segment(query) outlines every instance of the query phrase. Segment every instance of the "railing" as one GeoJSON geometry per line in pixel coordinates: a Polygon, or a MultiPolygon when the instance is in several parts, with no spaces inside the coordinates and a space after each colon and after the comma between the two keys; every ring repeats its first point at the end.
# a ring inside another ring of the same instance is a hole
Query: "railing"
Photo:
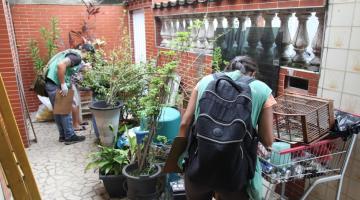
{"type": "Polygon", "coordinates": [[[194,24],[196,20],[203,20],[203,24],[200,28],[190,30],[190,51],[207,54],[212,54],[215,46],[221,48],[223,52],[227,52],[233,55],[249,55],[257,58],[261,58],[262,62],[279,62],[279,65],[286,66],[291,66],[309,69],[313,71],[318,71],[320,64],[320,60],[323,37],[324,10],[304,10],[300,9],[295,11],[290,10],[272,11],[264,11],[217,13],[182,15],[159,17],[161,25],[159,45],[165,48],[171,48],[171,42],[176,38],[177,32],[185,31],[194,24]]]}

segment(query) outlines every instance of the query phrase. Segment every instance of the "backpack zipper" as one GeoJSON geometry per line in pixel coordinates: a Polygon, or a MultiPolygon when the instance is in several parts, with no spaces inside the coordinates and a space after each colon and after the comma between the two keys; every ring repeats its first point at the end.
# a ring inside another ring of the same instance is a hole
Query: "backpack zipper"
{"type": "Polygon", "coordinates": [[[204,136],[198,133],[197,132],[197,137],[204,138],[202,139],[208,140],[215,143],[223,144],[227,144],[236,143],[243,142],[243,139],[238,140],[224,141],[220,141],[204,136]]]}
{"type": "Polygon", "coordinates": [[[251,98],[245,95],[239,94],[241,95],[235,96],[237,97],[233,100],[228,100],[221,97],[217,94],[214,92],[210,90],[206,90],[205,92],[208,92],[213,94],[220,99],[224,101],[228,102],[232,103],[230,102],[235,102],[239,96],[241,96],[247,99],[251,102],[252,102],[251,98]]]}
{"type": "Polygon", "coordinates": [[[240,144],[239,148],[240,146],[242,161],[244,157],[244,155],[243,150],[240,144]]]}
{"type": "Polygon", "coordinates": [[[227,124],[219,122],[214,119],[210,116],[206,114],[200,114],[199,117],[204,116],[202,117],[206,117],[210,119],[215,123],[223,126],[229,126],[238,121],[239,122],[241,122],[244,126],[246,130],[247,131],[248,131],[247,127],[245,123],[242,119],[236,119],[227,124]]]}
{"type": "Polygon", "coordinates": [[[206,114],[200,114],[199,117],[206,117],[213,121],[214,123],[224,126],[229,126],[236,122],[237,121],[241,122],[244,126],[245,127],[245,131],[249,136],[252,140],[253,138],[248,130],[246,125],[244,121],[240,119],[236,119],[229,123],[230,124],[225,124],[217,121],[210,116],[206,114]]]}

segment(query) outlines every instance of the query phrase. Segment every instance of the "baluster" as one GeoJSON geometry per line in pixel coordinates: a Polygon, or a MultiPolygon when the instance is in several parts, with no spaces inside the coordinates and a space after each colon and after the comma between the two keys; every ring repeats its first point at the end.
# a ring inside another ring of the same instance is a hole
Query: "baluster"
{"type": "Polygon", "coordinates": [[[324,13],[320,12],[322,13],[317,12],[316,14],[318,18],[319,23],[316,34],[315,35],[312,42],[312,47],[314,55],[315,56],[310,62],[311,65],[319,67],[321,62],[320,58],[321,56],[321,51],[323,39],[323,29],[324,17],[324,13]]]}
{"type": "Polygon", "coordinates": [[[166,33],[166,29],[165,20],[164,18],[160,18],[161,25],[161,29],[160,34],[162,40],[161,41],[160,45],[161,47],[165,47],[167,42],[166,33]]]}
{"type": "Polygon", "coordinates": [[[224,28],[223,23],[224,17],[220,15],[219,15],[216,17],[217,21],[217,28],[215,32],[216,37],[218,37],[216,41],[216,45],[222,49],[226,49],[227,47],[226,41],[225,38],[226,29],[224,28]]]}
{"type": "Polygon", "coordinates": [[[289,19],[292,15],[292,13],[279,13],[278,15],[281,21],[281,26],[276,38],[275,43],[276,41],[278,55],[279,59],[279,64],[282,65],[286,65],[290,63],[291,62],[290,49],[290,44],[292,43],[288,25],[289,19]]]}
{"type": "Polygon", "coordinates": [[[265,21],[265,25],[264,30],[261,37],[261,42],[263,50],[261,60],[265,62],[272,62],[274,56],[273,55],[272,49],[275,40],[272,25],[272,20],[274,16],[274,13],[265,13],[264,17],[265,21]]]}
{"type": "Polygon", "coordinates": [[[170,19],[170,23],[171,31],[170,30],[171,36],[171,46],[173,46],[174,42],[175,42],[177,30],[176,21],[175,19],[170,19]]]}
{"type": "Polygon", "coordinates": [[[184,25],[184,19],[182,18],[181,17],[178,21],[179,24],[178,28],[178,32],[182,32],[186,31],[184,25]]]}
{"type": "Polygon", "coordinates": [[[209,17],[207,21],[208,21],[208,28],[206,34],[206,36],[208,43],[206,47],[207,51],[207,53],[211,54],[214,48],[214,41],[215,37],[214,39],[215,34],[214,23],[214,19],[213,17],[209,17]]]}
{"type": "Polygon", "coordinates": [[[168,18],[165,18],[164,21],[164,30],[165,28],[164,35],[164,39],[165,39],[164,43],[164,47],[165,47],[169,48],[170,46],[171,35],[170,30],[171,32],[170,27],[170,22],[168,18]]]}
{"type": "Polygon", "coordinates": [[[259,16],[259,14],[257,13],[253,13],[249,15],[249,17],[251,21],[251,26],[249,29],[248,37],[247,38],[248,46],[247,53],[250,57],[255,58],[257,57],[257,48],[260,37],[260,31],[258,26],[257,25],[257,20],[259,16]]]}
{"type": "Polygon", "coordinates": [[[201,26],[199,28],[198,32],[197,43],[196,48],[197,46],[198,50],[202,50],[205,49],[206,33],[205,24],[203,19],[201,22],[201,26]]]}
{"type": "Polygon", "coordinates": [[[233,57],[237,56],[238,43],[237,38],[237,32],[239,28],[239,22],[237,17],[235,15],[234,17],[230,17],[229,29],[228,36],[228,52],[229,58],[233,58],[233,57]]]}
{"type": "Polygon", "coordinates": [[[308,17],[309,13],[300,13],[298,17],[299,23],[294,39],[294,49],[296,52],[296,54],[294,58],[293,57],[293,62],[303,67],[307,64],[306,58],[306,53],[305,51],[309,43],[307,28],[307,22],[306,24],[308,17]]]}
{"type": "Polygon", "coordinates": [[[195,49],[197,45],[197,30],[195,26],[194,28],[194,20],[195,22],[196,18],[191,18],[190,21],[189,25],[190,24],[189,28],[190,27],[191,27],[191,31],[190,35],[191,39],[191,43],[190,46],[191,50],[195,50],[195,49]]]}
{"type": "Polygon", "coordinates": [[[184,20],[184,25],[185,23],[184,30],[184,31],[189,32],[190,32],[189,38],[188,38],[186,46],[187,45],[190,49],[192,41],[191,38],[191,30],[189,29],[191,25],[191,18],[187,18],[185,19],[184,20]]]}
{"type": "Polygon", "coordinates": [[[223,50],[230,51],[232,50],[233,42],[233,26],[234,24],[233,17],[232,17],[228,15],[226,16],[224,16],[225,21],[226,19],[227,25],[225,39],[226,40],[222,41],[226,43],[226,45],[222,45],[222,46],[226,46],[228,48],[223,48],[223,50]]]}
{"type": "Polygon", "coordinates": [[[239,29],[238,27],[236,35],[237,47],[236,54],[239,55],[243,54],[242,53],[242,51],[245,41],[245,22],[247,18],[246,16],[240,16],[238,17],[239,25],[239,29]]]}

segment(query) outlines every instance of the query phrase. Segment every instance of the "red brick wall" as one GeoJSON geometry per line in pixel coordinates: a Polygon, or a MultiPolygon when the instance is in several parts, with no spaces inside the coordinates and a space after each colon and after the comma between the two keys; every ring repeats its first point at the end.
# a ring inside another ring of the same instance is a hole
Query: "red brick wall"
{"type": "Polygon", "coordinates": [[[278,91],[278,95],[284,94],[284,92],[293,92],[316,96],[317,94],[317,89],[320,76],[320,74],[306,71],[293,69],[281,68],[279,73],[278,91]],[[286,87],[286,83],[285,78],[287,76],[296,77],[308,80],[308,89],[307,91],[297,90],[293,88],[287,90],[286,87]]]}
{"type": "Polygon", "coordinates": [[[1,2],[0,9],[0,46],[1,44],[0,53],[0,73],[4,81],[7,92],[16,120],[19,130],[21,134],[24,145],[28,147],[28,139],[26,134],[24,118],[23,119],[24,114],[22,110],[18,89],[16,81],[16,77],[15,70],[10,47],[9,37],[6,24],[3,6],[1,2]]]}
{"type": "MultiPolygon", "coordinates": [[[[37,110],[39,103],[34,93],[28,90],[29,89],[34,77],[33,65],[30,57],[28,44],[30,39],[35,39],[39,41],[41,46],[43,46],[40,37],[39,29],[42,27],[49,27],[51,17],[56,17],[59,21],[59,27],[61,34],[61,38],[63,42],[62,49],[69,47],[68,40],[68,32],[71,30],[80,30],[82,23],[86,16],[86,8],[81,5],[25,5],[17,4],[12,7],[12,13],[16,36],[16,41],[18,46],[20,62],[26,95],[27,102],[29,105],[31,111],[37,110]]],[[[123,7],[118,5],[110,5],[108,6],[100,6],[100,13],[90,20],[90,23],[94,25],[92,31],[96,37],[104,39],[107,43],[106,49],[109,50],[117,46],[121,34],[120,19],[124,19],[127,25],[127,15],[124,11],[123,7]]],[[[46,49],[41,49],[43,54],[46,49]]]]}

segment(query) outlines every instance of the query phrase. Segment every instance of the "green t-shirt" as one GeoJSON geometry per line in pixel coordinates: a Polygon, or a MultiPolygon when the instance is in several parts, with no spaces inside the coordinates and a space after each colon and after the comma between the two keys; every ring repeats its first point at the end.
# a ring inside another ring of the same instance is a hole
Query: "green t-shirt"
{"type": "MultiPolygon", "coordinates": [[[[264,83],[258,80],[255,80],[249,84],[251,90],[252,102],[252,111],[251,115],[252,123],[253,127],[256,128],[258,123],[258,119],[264,104],[267,100],[271,94],[272,90],[264,83]]],[[[258,160],[257,164],[254,177],[249,183],[247,188],[248,194],[252,200],[260,200],[262,197],[262,187],[261,166],[258,160]]],[[[199,109],[198,105],[200,99],[207,87],[210,82],[214,80],[213,75],[207,75],[199,81],[197,88],[198,92],[195,111],[195,120],[199,115],[199,109]]],[[[240,71],[234,71],[232,72],[225,72],[226,75],[235,80],[241,77],[242,75],[240,71]]]]}
{"type": "MultiPolygon", "coordinates": [[[[69,53],[74,54],[81,57],[80,51],[78,50],[73,49],[70,49],[60,52],[51,58],[51,59],[48,63],[48,68],[47,75],[46,77],[53,81],[56,85],[60,85],[60,80],[59,82],[57,71],[58,73],[58,63],[64,59],[69,53]]],[[[66,68],[65,77],[65,82],[68,88],[71,88],[71,76],[77,72],[79,71],[80,65],[76,65],[76,66],[66,68]]]]}

